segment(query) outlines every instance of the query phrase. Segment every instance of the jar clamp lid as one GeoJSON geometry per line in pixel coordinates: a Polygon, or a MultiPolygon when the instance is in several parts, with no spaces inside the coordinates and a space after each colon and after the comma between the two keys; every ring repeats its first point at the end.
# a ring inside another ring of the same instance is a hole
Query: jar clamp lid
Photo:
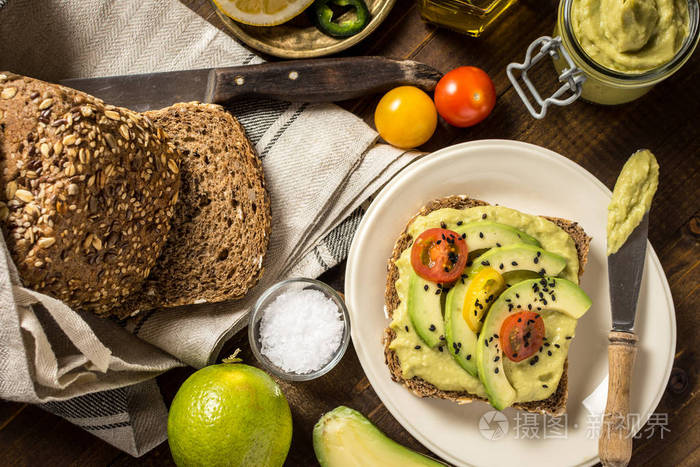
{"type": "Polygon", "coordinates": [[[532,116],[537,119],[541,119],[545,117],[549,105],[567,106],[580,97],[582,90],[582,85],[586,78],[582,70],[575,65],[569,54],[562,45],[562,40],[560,36],[554,38],[543,36],[531,43],[527,50],[524,63],[511,63],[507,66],[506,73],[514,88],[532,116]],[[549,56],[556,59],[563,57],[567,65],[557,79],[563,84],[550,96],[543,100],[527,75],[528,71],[543,58],[549,56]],[[539,110],[535,108],[514,74],[514,70],[521,70],[520,77],[527,87],[539,108],[539,110]],[[538,46],[540,49],[536,55],[532,56],[538,46]],[[562,98],[566,93],[570,93],[567,98],[562,98]]]}

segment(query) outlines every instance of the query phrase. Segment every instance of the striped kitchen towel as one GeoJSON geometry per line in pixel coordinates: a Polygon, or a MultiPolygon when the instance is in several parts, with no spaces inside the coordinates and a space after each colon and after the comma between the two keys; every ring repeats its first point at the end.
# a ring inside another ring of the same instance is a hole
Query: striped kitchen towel
{"type": "MultiPolygon", "coordinates": [[[[247,310],[260,292],[274,282],[293,275],[315,277],[344,259],[363,212],[362,203],[416,156],[384,145],[376,145],[377,134],[358,118],[332,104],[296,104],[247,98],[233,103],[229,110],[241,121],[261,157],[272,202],[273,227],[263,280],[241,301],[151,311],[123,321],[97,319],[89,314],[75,312],[60,302],[22,288],[4,242],[0,236],[0,398],[41,404],[44,409],[64,418],[136,457],[165,440],[167,411],[154,376],[185,363],[199,368],[214,361],[225,341],[246,325],[247,310]]],[[[262,60],[179,2],[170,0],[48,0],[39,3],[28,0],[11,0],[0,12],[0,68],[52,81],[70,77],[99,76],[258,63],[262,60]]]]}

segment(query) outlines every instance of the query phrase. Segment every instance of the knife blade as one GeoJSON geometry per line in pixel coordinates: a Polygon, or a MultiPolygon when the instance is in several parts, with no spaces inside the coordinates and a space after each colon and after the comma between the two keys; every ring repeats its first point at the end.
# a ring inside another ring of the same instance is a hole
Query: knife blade
{"type": "Polygon", "coordinates": [[[177,102],[195,101],[224,104],[232,99],[242,96],[257,96],[297,102],[334,102],[360,97],[369,94],[383,92],[400,85],[412,85],[431,92],[442,75],[439,71],[425,64],[409,60],[395,60],[383,57],[350,57],[346,58],[315,59],[267,63],[254,65],[92,78],[63,79],[60,84],[89,93],[111,104],[125,107],[138,111],[162,108],[177,102]]]}
{"type": "Polygon", "coordinates": [[[648,226],[648,219],[649,213],[647,212],[640,223],[633,231],[618,252],[608,256],[609,284],[612,319],[612,329],[616,331],[631,332],[634,328],[634,324],[638,297],[644,265],[647,242],[648,226]]]}
{"type": "Polygon", "coordinates": [[[632,450],[632,433],[629,419],[630,403],[631,376],[637,349],[638,338],[634,332],[634,325],[639,291],[645,262],[649,216],[647,211],[640,223],[633,231],[619,250],[608,257],[610,299],[612,319],[612,330],[609,334],[608,357],[609,364],[608,375],[608,392],[605,413],[602,421],[599,442],[599,456],[604,466],[622,467],[628,465],[632,450]]]}

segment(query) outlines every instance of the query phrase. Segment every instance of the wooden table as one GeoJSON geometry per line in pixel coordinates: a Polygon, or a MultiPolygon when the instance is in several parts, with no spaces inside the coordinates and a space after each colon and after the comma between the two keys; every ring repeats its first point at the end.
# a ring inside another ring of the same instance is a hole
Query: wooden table
{"type": "MultiPolygon", "coordinates": [[[[445,72],[460,65],[476,65],[486,70],[494,80],[498,96],[496,108],[487,120],[474,128],[461,130],[442,125],[424,149],[430,151],[458,142],[488,138],[508,138],[541,145],[573,159],[611,188],[624,161],[636,148],[651,148],[661,164],[661,178],[648,234],[668,277],[675,304],[678,326],[678,339],[673,374],[656,412],[668,414],[668,433],[635,441],[632,465],[675,466],[700,466],[700,404],[697,366],[700,289],[700,129],[700,57],[697,52],[683,70],[634,103],[618,107],[602,107],[578,102],[565,109],[554,109],[544,122],[531,119],[507,80],[504,69],[509,62],[521,61],[527,45],[535,38],[552,33],[557,2],[553,0],[522,0],[512,13],[498,23],[488,36],[476,40],[422,23],[413,0],[399,0],[387,20],[367,40],[342,55],[379,55],[423,61],[445,72]]],[[[0,401],[0,463],[4,465],[172,465],[167,442],[136,460],[69,423],[34,406],[0,401]]],[[[282,385],[292,407],[295,431],[287,465],[315,465],[310,431],[321,414],[343,403],[363,412],[392,438],[414,449],[427,452],[385,409],[364,375],[352,345],[341,362],[330,374],[314,382],[282,385]]],[[[170,371],[159,379],[167,402],[192,369],[170,371]]],[[[372,112],[380,96],[373,96],[341,104],[372,124],[372,112]]],[[[207,0],[181,0],[217,27],[224,28],[207,0]]],[[[339,290],[343,290],[344,263],[321,277],[339,290]]],[[[245,333],[238,334],[228,348],[242,347],[245,361],[254,362],[245,333]]]]}

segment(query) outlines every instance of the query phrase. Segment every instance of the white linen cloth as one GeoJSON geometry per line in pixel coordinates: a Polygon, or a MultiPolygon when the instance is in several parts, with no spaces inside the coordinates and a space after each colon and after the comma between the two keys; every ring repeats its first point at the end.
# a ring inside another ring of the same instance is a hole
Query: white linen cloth
{"type": "MultiPolygon", "coordinates": [[[[247,312],[259,293],[272,283],[291,275],[315,277],[345,258],[351,239],[362,214],[361,203],[417,156],[385,145],[375,145],[377,134],[360,119],[334,105],[293,104],[257,99],[247,99],[234,102],[228,109],[241,121],[262,159],[272,205],[272,233],[262,281],[242,301],[150,311],[125,321],[101,320],[89,314],[73,311],[61,302],[22,287],[5,244],[0,235],[0,398],[42,404],[43,408],[61,416],[136,457],[165,440],[167,410],[153,377],[184,362],[197,368],[214,362],[224,342],[246,325],[247,312]]],[[[11,0],[0,12],[0,69],[52,81],[70,77],[89,77],[258,63],[262,60],[176,0],[105,0],[11,0]]]]}

